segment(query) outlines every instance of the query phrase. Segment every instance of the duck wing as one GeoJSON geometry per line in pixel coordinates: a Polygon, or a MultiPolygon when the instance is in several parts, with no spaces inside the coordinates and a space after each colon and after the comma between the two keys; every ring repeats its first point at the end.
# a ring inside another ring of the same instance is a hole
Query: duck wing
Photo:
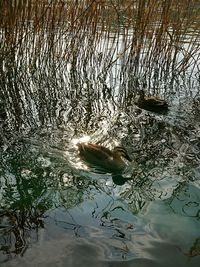
{"type": "Polygon", "coordinates": [[[81,144],[77,144],[80,158],[90,167],[99,171],[106,173],[121,173],[125,167],[125,164],[122,162],[118,162],[114,160],[113,159],[113,152],[109,150],[109,149],[99,145],[88,143],[79,143],[81,144]]]}
{"type": "Polygon", "coordinates": [[[81,143],[79,144],[78,145],[79,151],[79,155],[87,161],[105,160],[106,160],[112,157],[112,152],[107,148],[100,145],[93,144],[89,143],[81,143]]]}

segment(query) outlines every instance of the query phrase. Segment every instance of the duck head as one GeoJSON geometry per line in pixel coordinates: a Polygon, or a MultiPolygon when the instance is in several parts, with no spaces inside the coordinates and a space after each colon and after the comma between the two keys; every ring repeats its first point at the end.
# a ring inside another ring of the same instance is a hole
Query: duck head
{"type": "Polygon", "coordinates": [[[113,152],[113,158],[116,158],[117,159],[122,157],[129,161],[130,163],[132,160],[128,154],[125,148],[118,146],[116,147],[114,147],[113,152]]]}

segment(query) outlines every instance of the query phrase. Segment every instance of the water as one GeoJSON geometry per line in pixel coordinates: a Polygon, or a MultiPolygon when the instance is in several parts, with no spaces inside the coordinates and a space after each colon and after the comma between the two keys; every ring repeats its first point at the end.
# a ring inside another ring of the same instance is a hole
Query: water
{"type": "MultiPolygon", "coordinates": [[[[186,266],[197,267],[200,262],[200,167],[199,121],[200,108],[199,93],[198,62],[198,55],[192,56],[190,68],[181,63],[191,46],[182,46],[176,59],[180,66],[173,74],[171,62],[167,63],[158,52],[159,64],[166,63],[163,67],[153,68],[154,64],[149,64],[155,43],[149,48],[148,34],[139,60],[131,61],[131,42],[134,31],[128,28],[126,36],[115,30],[115,23],[110,33],[99,31],[97,37],[80,30],[79,24],[76,31],[68,33],[70,26],[52,30],[44,29],[38,24],[38,29],[34,29],[34,24],[30,20],[30,26],[25,27],[23,32],[17,28],[15,34],[17,45],[13,51],[10,39],[2,41],[2,60],[0,86],[0,218],[0,265],[4,267],[15,266],[86,266],[93,265],[101,267],[107,266],[112,267],[146,266],[161,267],[186,266]],[[94,172],[79,159],[75,143],[85,137],[90,138],[91,142],[101,144],[111,149],[118,144],[125,147],[133,160],[124,171],[122,180],[107,173],[94,172]],[[146,93],[158,94],[170,103],[169,113],[163,115],[141,110],[134,105],[136,90],[144,87],[146,93]]],[[[1,27],[1,38],[4,39],[4,29],[1,27]]]]}
{"type": "Polygon", "coordinates": [[[17,136],[2,146],[1,159],[1,251],[0,255],[1,266],[75,266],[93,264],[100,266],[178,266],[199,266],[199,190],[199,150],[197,124],[190,128],[184,127],[193,120],[194,113],[189,113],[190,119],[182,112],[178,113],[172,110],[166,115],[159,115],[146,111],[141,111],[134,107],[125,112],[111,111],[113,115],[111,121],[109,114],[104,116],[98,125],[92,124],[94,128],[90,135],[91,140],[98,141],[110,148],[119,143],[126,147],[133,160],[124,173],[124,177],[133,178],[122,185],[117,185],[110,174],[93,173],[79,160],[73,140],[82,136],[82,129],[75,132],[67,129],[61,129],[50,126],[42,128],[25,136],[17,136]]]}

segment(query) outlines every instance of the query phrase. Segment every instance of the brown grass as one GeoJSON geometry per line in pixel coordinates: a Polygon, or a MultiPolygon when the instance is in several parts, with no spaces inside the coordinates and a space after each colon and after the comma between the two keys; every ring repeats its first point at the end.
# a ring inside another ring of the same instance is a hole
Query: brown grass
{"type": "Polygon", "coordinates": [[[0,24],[2,36],[1,54],[7,56],[8,50],[15,49],[16,54],[18,49],[22,48],[20,55],[26,63],[27,55],[24,50],[31,51],[31,61],[33,62],[40,57],[57,60],[63,59],[75,63],[81,59],[76,55],[82,55],[81,61],[85,64],[90,62],[99,57],[97,49],[99,43],[102,42],[101,52],[101,60],[104,66],[110,67],[118,58],[123,58],[124,63],[133,70],[135,75],[143,75],[154,70],[156,65],[166,73],[175,69],[179,73],[188,68],[198,52],[198,32],[199,26],[198,19],[199,15],[197,1],[181,0],[183,1],[158,1],[154,0],[150,1],[145,0],[139,1],[105,1],[87,0],[78,2],[74,1],[53,0],[51,1],[36,1],[32,0],[26,1],[15,0],[6,1],[1,1],[0,12],[0,24]],[[188,46],[183,46],[188,34],[188,46]],[[180,55],[183,55],[180,62],[180,55]]]}
{"type": "MultiPolygon", "coordinates": [[[[169,85],[181,77],[189,77],[199,72],[199,62],[200,58],[199,51],[199,8],[198,1],[184,0],[179,1],[135,0],[118,1],[114,0],[86,0],[82,1],[46,0],[1,0],[0,5],[0,72],[2,78],[0,82],[1,96],[5,101],[12,98],[12,104],[8,104],[10,115],[16,113],[18,120],[31,105],[31,99],[34,101],[38,116],[44,124],[46,118],[43,114],[47,113],[52,117],[52,107],[55,103],[55,99],[67,98],[72,99],[78,99],[81,94],[88,95],[87,105],[93,99],[114,97],[117,93],[119,101],[127,101],[132,98],[134,91],[139,85],[155,91],[163,87],[170,91],[169,85]],[[85,82],[87,88],[82,87],[85,82]],[[22,99],[22,95],[26,100],[22,99]]],[[[17,126],[22,123],[18,121],[17,126]]]]}

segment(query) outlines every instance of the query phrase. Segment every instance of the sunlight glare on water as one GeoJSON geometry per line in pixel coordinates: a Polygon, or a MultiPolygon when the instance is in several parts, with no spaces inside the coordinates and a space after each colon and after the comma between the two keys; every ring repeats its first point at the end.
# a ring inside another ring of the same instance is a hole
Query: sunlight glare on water
{"type": "Polygon", "coordinates": [[[90,141],[91,137],[87,135],[81,137],[80,138],[76,138],[72,139],[72,144],[76,146],[78,143],[86,143],[90,141]]]}

